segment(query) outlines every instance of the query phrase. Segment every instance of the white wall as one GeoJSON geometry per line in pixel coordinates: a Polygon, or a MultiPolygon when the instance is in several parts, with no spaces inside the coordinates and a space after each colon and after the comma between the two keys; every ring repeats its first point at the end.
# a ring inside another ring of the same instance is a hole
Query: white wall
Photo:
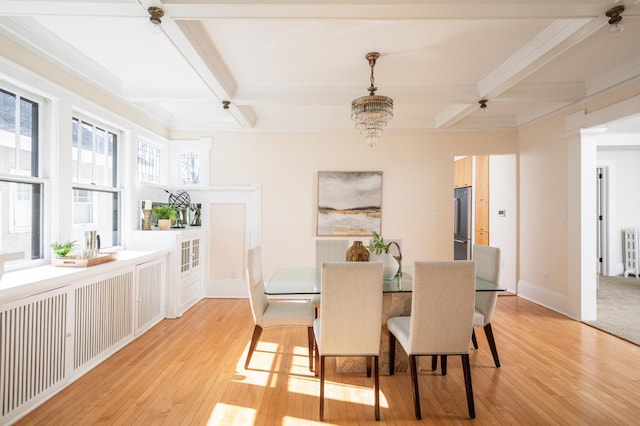
{"type": "Polygon", "coordinates": [[[490,190],[489,233],[490,245],[501,248],[501,259],[499,284],[505,287],[510,292],[515,294],[517,290],[516,266],[517,262],[517,213],[516,155],[493,155],[489,157],[490,190]],[[498,214],[502,210],[504,214],[498,214]]]}
{"type": "Polygon", "coordinates": [[[596,165],[595,142],[596,136],[583,135],[580,130],[603,124],[618,118],[637,114],[640,95],[640,81],[620,89],[592,99],[576,108],[562,112],[520,130],[519,141],[519,273],[518,294],[573,318],[587,320],[595,313],[594,304],[590,305],[584,301],[591,298],[595,302],[595,197],[594,172],[596,165]]]}
{"type": "Polygon", "coordinates": [[[453,156],[463,154],[494,154],[515,153],[515,132],[385,133],[375,149],[370,149],[356,131],[348,133],[322,134],[304,133],[292,134],[220,133],[213,136],[211,183],[215,185],[239,185],[256,182],[261,188],[261,242],[263,249],[263,267],[266,280],[278,266],[313,266],[315,261],[316,218],[317,210],[317,172],[331,170],[356,171],[383,171],[382,208],[382,235],[387,238],[402,239],[404,264],[412,264],[415,260],[434,259],[453,259],[452,225],[453,156]]]}
{"type": "MultiPolygon", "coordinates": [[[[623,230],[627,227],[640,227],[640,192],[637,187],[640,180],[640,146],[633,147],[625,146],[611,146],[606,145],[597,147],[597,166],[606,166],[609,170],[609,189],[608,193],[610,209],[608,217],[610,233],[609,238],[609,275],[620,275],[624,273],[624,249],[623,230]]],[[[626,139],[630,136],[613,135],[613,139],[626,139]]],[[[636,135],[632,139],[640,145],[640,136],[636,135]]]]}

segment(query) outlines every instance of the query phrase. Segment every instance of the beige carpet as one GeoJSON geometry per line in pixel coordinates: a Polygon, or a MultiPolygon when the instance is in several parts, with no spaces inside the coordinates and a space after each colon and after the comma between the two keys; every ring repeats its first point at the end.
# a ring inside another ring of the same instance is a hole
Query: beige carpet
{"type": "Polygon", "coordinates": [[[640,345],[640,279],[630,276],[626,278],[621,276],[617,277],[610,277],[600,276],[597,304],[597,320],[585,322],[587,324],[633,343],[640,345]]]}

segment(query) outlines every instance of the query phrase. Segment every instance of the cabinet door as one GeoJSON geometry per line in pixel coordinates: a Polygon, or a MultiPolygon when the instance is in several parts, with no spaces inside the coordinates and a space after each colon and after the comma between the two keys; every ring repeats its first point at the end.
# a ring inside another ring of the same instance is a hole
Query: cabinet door
{"type": "Polygon", "coordinates": [[[488,232],[481,231],[477,231],[475,234],[475,244],[488,246],[489,244],[489,239],[488,232]]]}
{"type": "Polygon", "coordinates": [[[489,204],[485,202],[481,203],[475,203],[475,219],[476,231],[480,231],[487,232],[489,231],[489,204]]]}
{"type": "Polygon", "coordinates": [[[191,268],[191,256],[192,256],[191,252],[192,240],[185,240],[181,242],[180,255],[180,274],[188,272],[191,268]]]}
{"type": "Polygon", "coordinates": [[[475,163],[476,167],[475,172],[475,198],[476,202],[489,202],[489,156],[484,155],[482,156],[475,156],[475,163]]]}
{"type": "Polygon", "coordinates": [[[457,188],[463,187],[467,187],[472,185],[472,157],[465,157],[455,161],[454,164],[454,187],[457,188]]]}
{"type": "Polygon", "coordinates": [[[201,244],[201,240],[200,238],[196,238],[191,241],[191,269],[195,269],[199,267],[201,262],[201,250],[200,248],[201,244]]]}

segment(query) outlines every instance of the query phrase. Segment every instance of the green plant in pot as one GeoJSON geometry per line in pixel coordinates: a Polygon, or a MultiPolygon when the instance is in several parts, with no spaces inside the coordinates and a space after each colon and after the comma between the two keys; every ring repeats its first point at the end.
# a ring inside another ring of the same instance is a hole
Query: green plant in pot
{"type": "Polygon", "coordinates": [[[177,211],[167,204],[162,205],[153,207],[153,212],[158,220],[158,225],[159,229],[168,229],[172,226],[170,225],[175,222],[177,218],[177,211]]]}
{"type": "Polygon", "coordinates": [[[76,244],[76,241],[69,241],[61,243],[56,242],[51,244],[51,248],[52,248],[57,257],[62,258],[68,256],[73,250],[76,244]]]}

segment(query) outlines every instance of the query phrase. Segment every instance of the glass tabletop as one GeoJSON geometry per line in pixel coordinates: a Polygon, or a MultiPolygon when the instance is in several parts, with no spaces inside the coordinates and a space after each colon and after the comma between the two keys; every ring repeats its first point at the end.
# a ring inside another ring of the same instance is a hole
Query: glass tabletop
{"type": "MultiPolygon", "coordinates": [[[[301,267],[297,268],[277,268],[265,288],[265,294],[270,295],[306,295],[321,294],[321,286],[320,271],[312,267],[301,267]]],[[[389,280],[383,280],[383,293],[400,293],[412,291],[413,281],[412,271],[403,271],[401,275],[389,280]]],[[[476,277],[476,292],[485,291],[505,291],[506,289],[495,284],[476,277]]]]}

